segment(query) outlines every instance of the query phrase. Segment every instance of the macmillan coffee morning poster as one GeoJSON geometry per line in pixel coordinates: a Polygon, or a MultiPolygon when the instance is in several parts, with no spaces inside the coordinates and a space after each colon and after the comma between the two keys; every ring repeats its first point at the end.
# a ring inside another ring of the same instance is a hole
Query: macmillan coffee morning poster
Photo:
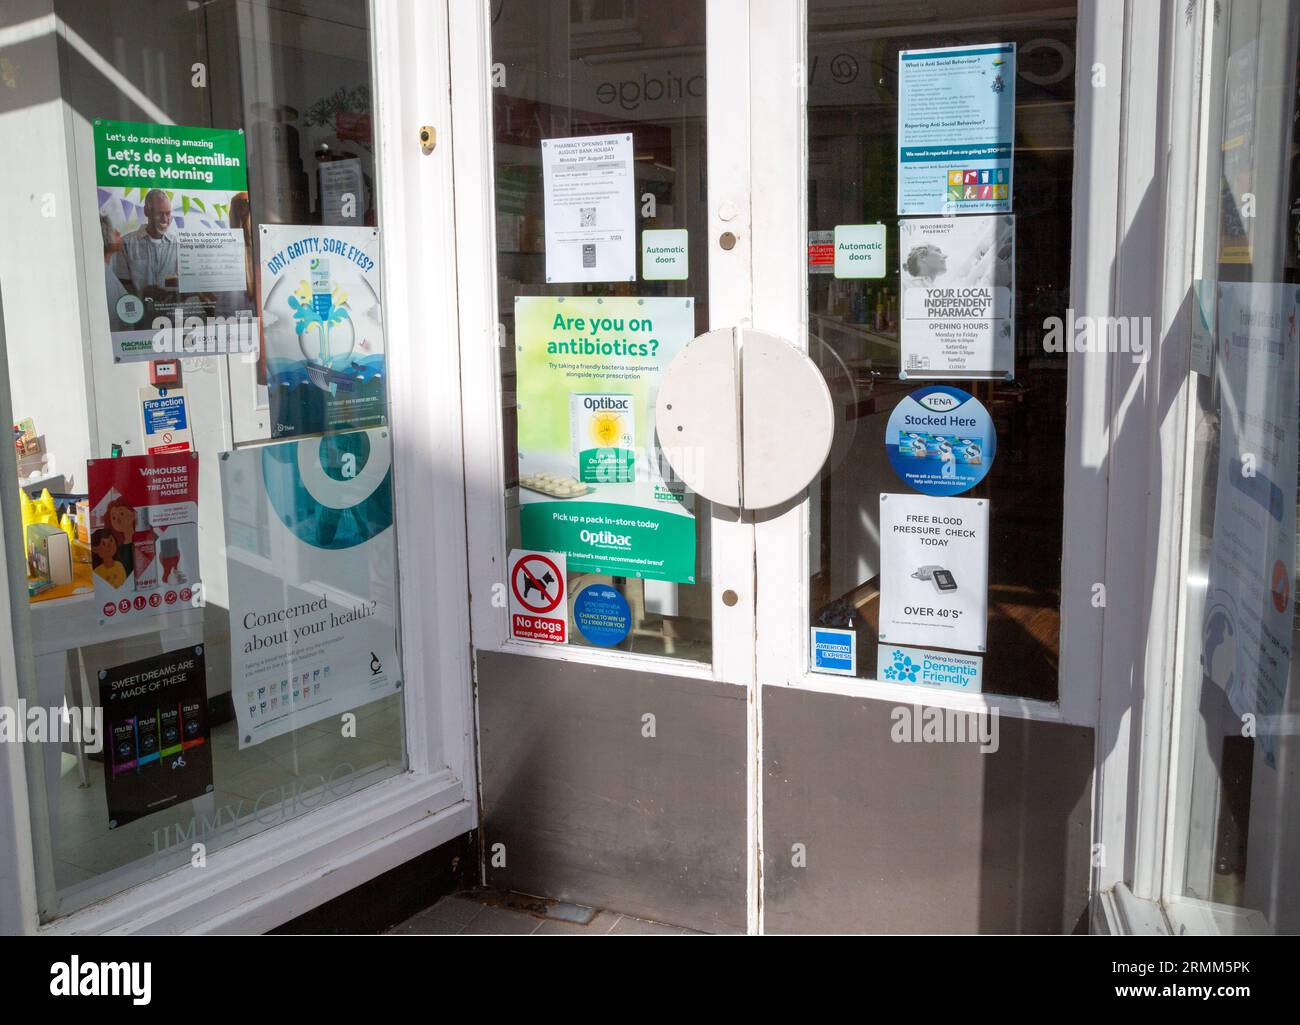
{"type": "Polygon", "coordinates": [[[232,351],[257,350],[253,274],[251,215],[248,193],[245,141],[243,131],[96,119],[94,125],[97,207],[99,216],[107,312],[115,358],[120,362],[154,360],[162,355],[153,343],[163,327],[177,343],[224,341],[232,351]]]}
{"type": "Polygon", "coordinates": [[[663,370],[694,336],[695,312],[691,298],[518,297],[515,303],[519,481],[522,548],[566,555],[568,571],[686,583],[695,583],[695,523],[683,485],[666,477],[666,466],[658,455],[654,426],[655,403],[663,370]]]}

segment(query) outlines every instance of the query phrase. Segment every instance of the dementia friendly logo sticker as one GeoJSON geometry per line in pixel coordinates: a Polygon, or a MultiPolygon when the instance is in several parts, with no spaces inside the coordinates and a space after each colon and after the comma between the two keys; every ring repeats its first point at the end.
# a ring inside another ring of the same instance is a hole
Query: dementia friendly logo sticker
{"type": "Polygon", "coordinates": [[[895,409],[886,427],[886,443],[889,460],[898,476],[918,492],[929,496],[948,497],[963,494],[981,482],[991,468],[996,451],[996,432],[986,408],[969,393],[957,388],[938,385],[921,389],[904,398],[895,409]]]}

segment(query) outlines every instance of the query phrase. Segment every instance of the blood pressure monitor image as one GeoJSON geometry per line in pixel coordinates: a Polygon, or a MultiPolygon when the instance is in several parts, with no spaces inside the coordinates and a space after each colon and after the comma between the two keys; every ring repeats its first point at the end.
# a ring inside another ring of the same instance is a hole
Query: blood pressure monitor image
{"type": "Polygon", "coordinates": [[[940,566],[929,565],[918,568],[912,575],[914,579],[931,581],[939,593],[950,593],[957,590],[958,586],[951,571],[940,566]]]}

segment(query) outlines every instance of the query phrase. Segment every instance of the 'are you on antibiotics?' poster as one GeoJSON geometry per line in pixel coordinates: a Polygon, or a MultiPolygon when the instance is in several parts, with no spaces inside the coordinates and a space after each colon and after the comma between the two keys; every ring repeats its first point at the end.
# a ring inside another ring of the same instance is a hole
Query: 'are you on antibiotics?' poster
{"type": "Polygon", "coordinates": [[[663,369],[694,335],[695,312],[691,298],[520,297],[516,301],[519,481],[522,548],[566,555],[568,571],[686,583],[695,583],[695,523],[683,485],[674,479],[657,451],[653,413],[663,369]]]}

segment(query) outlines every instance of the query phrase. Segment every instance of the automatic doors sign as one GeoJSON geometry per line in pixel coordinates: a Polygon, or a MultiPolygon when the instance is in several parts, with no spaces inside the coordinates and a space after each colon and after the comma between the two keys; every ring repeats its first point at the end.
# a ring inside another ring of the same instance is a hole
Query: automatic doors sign
{"type": "Polygon", "coordinates": [[[567,606],[565,601],[566,561],[564,554],[521,551],[515,549],[509,557],[510,587],[509,600],[511,638],[558,643],[567,642],[567,606]]]}
{"type": "Polygon", "coordinates": [[[987,616],[987,568],[989,503],[985,500],[892,494],[880,494],[881,574],[879,638],[880,646],[906,644],[979,652],[985,651],[987,616]]]}
{"type": "Polygon", "coordinates": [[[901,221],[899,251],[902,297],[901,378],[981,379],[1014,377],[1014,217],[1007,216],[951,218],[924,218],[901,221]]]}
{"type": "Polygon", "coordinates": [[[892,466],[901,479],[923,494],[944,497],[962,494],[980,483],[991,468],[996,450],[996,432],[985,406],[967,392],[949,386],[931,386],[912,393],[901,401],[891,416],[886,431],[887,452],[892,466]]]}

